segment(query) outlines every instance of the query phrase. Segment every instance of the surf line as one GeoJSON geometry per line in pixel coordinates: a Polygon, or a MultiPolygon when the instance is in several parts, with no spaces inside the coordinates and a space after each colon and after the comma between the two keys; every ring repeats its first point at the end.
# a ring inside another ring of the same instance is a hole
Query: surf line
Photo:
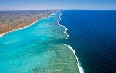
{"type": "MultiPolygon", "coordinates": [[[[80,62],[79,62],[78,58],[75,53],[75,51],[70,45],[64,44],[63,45],[68,47],[73,53],[77,61],[77,66],[79,70],[80,73],[84,73],[84,71],[82,67],[80,62]]],[[[61,11],[59,11],[60,15],[59,16],[59,20],[57,21],[58,25],[64,28],[65,29],[64,33],[67,35],[66,39],[70,38],[69,37],[68,33],[67,32],[68,29],[64,26],[59,23],[60,20],[61,22],[61,18],[62,14],[61,11]]]]}
{"type": "MultiPolygon", "coordinates": [[[[31,24],[27,26],[21,27],[23,28],[14,29],[5,33],[1,34],[0,33],[0,37],[4,36],[6,34],[14,31],[23,29],[31,26],[37,22],[39,21],[37,20],[31,24]]],[[[42,18],[41,17],[41,19],[42,19],[42,18]]]]}
{"type": "Polygon", "coordinates": [[[31,26],[40,20],[44,19],[51,16],[52,15],[54,15],[58,12],[54,12],[56,13],[53,13],[48,16],[44,17],[40,19],[38,19],[34,22],[31,24],[20,28],[14,29],[10,31],[0,34],[0,38],[1,37],[8,33],[19,30],[24,29],[31,26]]]}

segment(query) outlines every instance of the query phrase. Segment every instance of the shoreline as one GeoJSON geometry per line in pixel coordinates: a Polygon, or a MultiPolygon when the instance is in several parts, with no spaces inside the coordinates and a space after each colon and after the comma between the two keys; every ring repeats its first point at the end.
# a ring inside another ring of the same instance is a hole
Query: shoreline
{"type": "Polygon", "coordinates": [[[2,33],[1,35],[0,33],[0,37],[1,37],[6,33],[2,33]]]}
{"type": "Polygon", "coordinates": [[[0,34],[0,37],[4,36],[4,35],[13,31],[19,30],[29,27],[34,24],[40,20],[48,17],[56,13],[58,12],[55,12],[55,13],[51,13],[51,14],[45,17],[38,19],[34,22],[33,23],[26,26],[15,29],[13,29],[10,31],[0,34]]]}
{"type": "MultiPolygon", "coordinates": [[[[4,36],[6,34],[14,31],[23,29],[29,27],[38,21],[37,19],[36,21],[29,25],[16,29],[14,29],[10,31],[0,34],[0,37],[4,36]]],[[[42,18],[41,17],[41,19],[42,19],[42,18]]]]}
{"type": "MultiPolygon", "coordinates": [[[[58,11],[53,13],[51,13],[51,14],[47,16],[37,20],[31,24],[27,26],[21,27],[23,28],[14,29],[5,33],[1,34],[0,33],[0,37],[1,37],[10,32],[23,29],[29,27],[37,22],[42,19],[49,17],[49,16],[57,14],[59,12],[60,12],[60,10],[58,11]]],[[[77,57],[75,53],[75,49],[74,51],[71,46],[66,44],[63,44],[63,45],[68,47],[72,52],[73,53],[75,58],[76,58],[76,63],[80,73],[84,73],[84,71],[82,67],[81,66],[80,62],[79,62],[77,57]]],[[[68,29],[64,26],[59,23],[59,22],[61,19],[62,12],[61,15],[58,17],[61,18],[57,21],[59,26],[63,27],[65,29],[64,34],[68,35],[67,36],[66,39],[70,38],[69,37],[68,33],[67,32],[68,29]]]]}

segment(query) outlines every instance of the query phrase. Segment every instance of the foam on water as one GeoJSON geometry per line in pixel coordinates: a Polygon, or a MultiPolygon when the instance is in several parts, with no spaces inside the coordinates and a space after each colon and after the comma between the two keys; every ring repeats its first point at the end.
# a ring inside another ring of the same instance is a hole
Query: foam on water
{"type": "MultiPolygon", "coordinates": [[[[84,73],[84,71],[82,67],[80,62],[79,62],[78,58],[75,53],[75,49],[74,51],[73,49],[70,45],[64,44],[66,46],[72,51],[77,61],[77,65],[80,73],[84,73]]],[[[68,33],[67,32],[68,29],[64,26],[59,23],[59,22],[61,20],[62,12],[61,15],[59,17],[60,20],[59,21],[58,21],[57,21],[59,25],[65,29],[64,33],[67,35],[66,39],[70,38],[69,37],[68,33]]],[[[59,12],[61,12],[60,10],[59,12]]]]}
{"type": "Polygon", "coordinates": [[[69,30],[64,26],[59,24],[59,22],[61,19],[59,13],[62,14],[59,12],[57,12],[53,14],[47,18],[44,19],[37,22],[32,26],[27,28],[26,26],[25,29],[17,31],[12,32],[10,31],[12,33],[7,34],[4,36],[0,38],[0,58],[1,56],[0,65],[1,63],[0,70],[1,68],[0,72],[1,72],[10,73],[24,73],[28,71],[31,73],[33,73],[33,69],[35,71],[37,71],[37,73],[43,73],[43,71],[41,71],[41,69],[46,70],[46,68],[49,70],[44,73],[53,73],[57,71],[62,71],[62,72],[59,73],[67,73],[67,68],[69,72],[74,72],[72,73],[78,72],[78,68],[80,72],[81,73],[80,62],[79,64],[78,59],[76,56],[74,50],[70,47],[72,46],[67,45],[62,42],[63,41],[67,39],[69,38],[69,36],[66,31],[69,30]],[[57,67],[61,68],[61,69],[61,70],[57,70],[59,69],[57,67]],[[5,68],[7,71],[5,72],[5,68]],[[62,68],[66,68],[63,70],[62,69],[64,69],[62,68]],[[59,20],[57,19],[58,17],[59,19],[59,20]],[[66,64],[66,66],[63,65],[66,64]],[[53,68],[53,70],[50,69],[53,68]],[[56,62],[54,61],[57,60],[56,62]],[[69,62],[71,63],[66,63],[69,62]],[[75,64],[77,63],[77,65],[75,64]],[[62,27],[64,28],[61,28],[62,27]],[[66,39],[65,38],[66,36],[66,39]],[[76,61],[77,59],[77,62],[76,61]],[[52,66],[54,67],[51,67],[52,66]],[[41,72],[38,72],[39,71],[41,72]]]}
{"type": "MultiPolygon", "coordinates": [[[[66,39],[70,38],[69,37],[68,33],[67,32],[68,29],[64,26],[59,23],[60,19],[61,21],[62,12],[59,17],[59,21],[56,22],[60,25],[58,26],[60,26],[64,28],[65,29],[64,33],[67,35],[66,39]]],[[[60,12],[60,11],[59,10],[59,12],[60,12]]]]}
{"type": "Polygon", "coordinates": [[[82,67],[80,62],[79,62],[78,58],[75,53],[75,49],[74,51],[73,49],[70,45],[64,44],[66,46],[72,51],[77,61],[77,65],[80,73],[84,73],[84,71],[82,67]]]}

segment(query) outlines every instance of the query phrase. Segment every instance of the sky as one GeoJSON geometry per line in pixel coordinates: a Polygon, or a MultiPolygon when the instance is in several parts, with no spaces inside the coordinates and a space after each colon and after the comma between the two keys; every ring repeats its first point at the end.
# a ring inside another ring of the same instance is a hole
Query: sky
{"type": "Polygon", "coordinates": [[[66,10],[64,9],[68,10],[70,9],[81,10],[116,10],[116,0],[0,0],[0,10],[42,10],[57,9],[62,9],[66,10]]]}

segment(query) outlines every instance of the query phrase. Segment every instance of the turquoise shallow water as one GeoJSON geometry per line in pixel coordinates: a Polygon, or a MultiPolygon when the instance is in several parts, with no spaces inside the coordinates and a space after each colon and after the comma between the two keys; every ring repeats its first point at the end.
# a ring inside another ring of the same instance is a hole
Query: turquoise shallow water
{"type": "Polygon", "coordinates": [[[64,34],[65,29],[59,26],[57,22],[59,19],[59,15],[60,17],[61,13],[57,13],[54,15],[52,15],[46,18],[40,20],[35,23],[31,26],[28,27],[24,29],[18,30],[11,32],[8,33],[1,37],[0,38],[0,73],[66,73],[68,72],[73,73],[77,73],[78,71],[77,65],[76,64],[76,60],[72,52],[68,47],[63,45],[64,44],[67,42],[65,38],[66,38],[66,34],[64,34]]]}

